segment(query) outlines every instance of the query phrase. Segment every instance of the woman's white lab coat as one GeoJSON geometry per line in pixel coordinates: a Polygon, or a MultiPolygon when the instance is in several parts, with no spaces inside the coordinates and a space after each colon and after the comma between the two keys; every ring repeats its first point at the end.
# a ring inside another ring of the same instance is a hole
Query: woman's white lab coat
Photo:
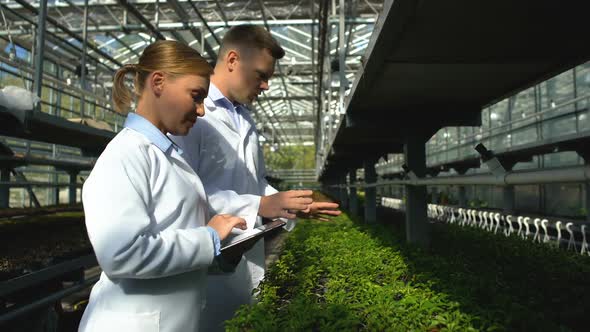
{"type": "Polygon", "coordinates": [[[94,287],[80,326],[80,331],[109,332],[197,331],[204,300],[207,268],[214,260],[214,245],[211,235],[205,226],[207,213],[207,201],[201,181],[181,155],[173,147],[164,152],[139,132],[125,127],[110,143],[97,161],[83,188],[83,200],[88,234],[100,265],[103,270],[100,280],[94,287]]]}

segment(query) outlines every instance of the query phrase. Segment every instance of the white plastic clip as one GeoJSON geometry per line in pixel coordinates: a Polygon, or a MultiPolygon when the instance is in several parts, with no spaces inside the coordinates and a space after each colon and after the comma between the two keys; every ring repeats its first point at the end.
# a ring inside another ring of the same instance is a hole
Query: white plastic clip
{"type": "Polygon", "coordinates": [[[568,231],[569,235],[568,247],[567,248],[568,250],[572,250],[577,251],[577,248],[575,242],[574,232],[572,228],[573,228],[573,224],[572,222],[568,222],[566,225],[566,230],[568,231]]]}
{"type": "Polygon", "coordinates": [[[541,220],[540,218],[536,218],[534,219],[535,233],[533,238],[533,242],[541,242],[540,232],[539,223],[541,220]]]}

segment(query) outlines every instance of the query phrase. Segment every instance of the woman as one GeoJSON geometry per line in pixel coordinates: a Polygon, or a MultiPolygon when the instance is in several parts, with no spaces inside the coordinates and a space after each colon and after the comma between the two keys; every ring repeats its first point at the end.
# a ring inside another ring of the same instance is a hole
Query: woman
{"type": "Polygon", "coordinates": [[[167,138],[167,134],[186,135],[199,116],[204,116],[203,101],[207,93],[212,69],[196,50],[174,41],[159,41],[147,47],[135,65],[126,65],[115,74],[113,89],[114,104],[117,111],[126,113],[137,96],[136,112],[128,115],[124,128],[106,147],[84,185],[82,193],[88,234],[103,272],[99,281],[94,287],[78,330],[107,332],[124,331],[196,331],[203,302],[207,268],[219,253],[219,241],[227,236],[233,227],[247,228],[243,219],[228,215],[216,215],[206,225],[207,201],[201,181],[182,157],[182,151],[167,138]],[[130,91],[125,84],[126,74],[134,74],[134,93],[130,91]]]}

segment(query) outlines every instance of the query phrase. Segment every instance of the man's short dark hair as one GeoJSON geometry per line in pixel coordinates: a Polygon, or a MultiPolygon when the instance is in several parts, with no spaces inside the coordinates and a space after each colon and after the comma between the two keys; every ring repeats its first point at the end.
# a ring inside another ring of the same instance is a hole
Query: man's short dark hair
{"type": "Polygon", "coordinates": [[[225,55],[230,49],[235,48],[241,51],[244,51],[249,48],[259,49],[260,50],[264,49],[268,50],[272,57],[276,59],[280,59],[284,57],[285,53],[284,49],[279,44],[275,38],[262,26],[244,25],[231,27],[225,34],[220,47],[219,56],[225,55]]]}

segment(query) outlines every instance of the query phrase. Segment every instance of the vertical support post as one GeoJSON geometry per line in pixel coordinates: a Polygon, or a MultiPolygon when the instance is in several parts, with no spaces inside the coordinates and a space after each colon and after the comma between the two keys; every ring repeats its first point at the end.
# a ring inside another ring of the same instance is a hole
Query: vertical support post
{"type": "Polygon", "coordinates": [[[77,195],[77,189],[76,185],[77,181],[77,176],[79,172],[75,170],[72,170],[68,172],[70,178],[69,185],[69,204],[74,204],[76,203],[77,195]]]}
{"type": "MultiPolygon", "coordinates": [[[[58,88],[56,92],[56,96],[55,105],[56,107],[55,114],[58,118],[59,117],[61,116],[62,100],[62,89],[58,88]]],[[[57,77],[59,80],[63,79],[63,70],[61,65],[57,64],[56,73],[57,77]]]]}
{"type": "MultiPolygon", "coordinates": [[[[7,184],[0,184],[0,208],[9,208],[10,198],[10,186],[7,184]]],[[[10,180],[10,169],[6,168],[1,168],[0,171],[0,181],[3,182],[9,182],[10,180]]]]}
{"type": "MultiPolygon", "coordinates": [[[[415,243],[420,245],[427,246],[430,241],[429,222],[427,216],[427,191],[425,186],[417,186],[405,185],[407,197],[406,202],[406,238],[409,243],[415,243]]],[[[419,177],[424,177],[426,170],[425,137],[417,135],[408,138],[404,145],[404,153],[407,166],[419,177]]]]}
{"type": "MultiPolygon", "coordinates": [[[[85,0],[84,3],[83,32],[82,55],[80,66],[81,66],[80,81],[80,86],[81,90],[86,91],[86,79],[87,81],[86,72],[86,64],[87,42],[88,36],[87,32],[88,22],[88,0],[85,0]]],[[[80,96],[80,117],[84,119],[86,111],[86,106],[85,93],[80,96]]]]}
{"type": "MultiPolygon", "coordinates": [[[[349,194],[349,208],[351,215],[356,216],[358,216],[358,203],[357,188],[355,187],[350,187],[349,194]]],[[[353,185],[357,182],[356,175],[356,169],[351,169],[349,172],[349,183],[353,185]]]]}
{"type": "Polygon", "coordinates": [[[464,185],[460,185],[458,189],[459,189],[459,206],[463,208],[467,207],[467,199],[466,188],[464,185]]]}
{"type": "MultiPolygon", "coordinates": [[[[52,204],[57,205],[59,205],[60,204],[59,199],[60,192],[60,188],[56,186],[53,190],[53,199],[52,204]]],[[[56,184],[58,183],[59,179],[58,175],[57,174],[53,174],[53,183],[56,184]]]]}
{"type": "MultiPolygon", "coordinates": [[[[586,181],[584,184],[585,198],[585,202],[584,206],[586,210],[586,220],[590,221],[590,182],[586,181]]],[[[577,151],[578,155],[582,157],[586,166],[590,166],[590,152],[586,151],[577,151]]]]}
{"type": "Polygon", "coordinates": [[[46,27],[47,9],[47,4],[48,0],[40,0],[39,5],[39,9],[37,27],[36,37],[35,54],[35,59],[34,63],[35,65],[34,80],[33,91],[37,96],[42,97],[42,89],[43,69],[45,38],[46,27]]]}
{"type": "Polygon", "coordinates": [[[341,204],[341,208],[346,209],[347,209],[349,205],[349,200],[348,202],[349,197],[347,184],[347,175],[346,173],[342,173],[339,177],[339,184],[343,185],[344,186],[340,188],[341,204]]]}
{"type": "Polygon", "coordinates": [[[338,201],[339,202],[343,201],[342,200],[340,188],[338,187],[339,183],[337,178],[333,178],[331,181],[332,186],[332,190],[334,195],[338,201]]]}
{"type": "Polygon", "coordinates": [[[345,59],[346,54],[345,25],[345,0],[339,0],[339,8],[340,12],[339,19],[339,26],[338,30],[339,34],[339,45],[338,49],[339,61],[339,94],[338,111],[341,115],[345,113],[344,105],[346,78],[345,74],[346,70],[345,59]]]}
{"type": "Polygon", "coordinates": [[[439,195],[438,188],[435,186],[431,188],[431,203],[434,204],[438,204],[439,202],[439,195]]]}
{"type": "MultiPolygon", "coordinates": [[[[364,206],[365,221],[368,223],[374,223],[377,221],[376,212],[376,187],[369,187],[365,189],[365,208],[364,206]]],[[[371,159],[364,160],[365,182],[368,184],[375,183],[377,179],[377,176],[375,168],[375,160],[371,159]]]]}
{"type": "MultiPolygon", "coordinates": [[[[513,214],[516,212],[515,195],[515,185],[510,185],[503,187],[503,212],[509,214],[513,214]]],[[[516,163],[510,163],[506,162],[502,164],[507,171],[511,171],[516,163]]]]}
{"type": "MultiPolygon", "coordinates": [[[[312,112],[316,117],[316,119],[319,119],[319,111],[315,108],[318,102],[316,99],[316,86],[315,57],[316,52],[315,47],[315,38],[312,36],[315,36],[315,2],[310,0],[310,15],[312,22],[310,27],[311,43],[311,67],[312,81],[311,85],[312,97],[312,112]],[[313,113],[314,109],[318,114],[313,113]]],[[[320,151],[320,143],[319,139],[320,137],[318,129],[321,125],[321,121],[317,120],[315,131],[314,142],[315,142],[316,154],[320,151]]],[[[315,159],[318,160],[318,158],[315,159]]]]}
{"type": "Polygon", "coordinates": [[[503,209],[504,213],[509,214],[513,214],[515,211],[515,190],[514,185],[509,185],[504,187],[503,188],[503,209]]]}

